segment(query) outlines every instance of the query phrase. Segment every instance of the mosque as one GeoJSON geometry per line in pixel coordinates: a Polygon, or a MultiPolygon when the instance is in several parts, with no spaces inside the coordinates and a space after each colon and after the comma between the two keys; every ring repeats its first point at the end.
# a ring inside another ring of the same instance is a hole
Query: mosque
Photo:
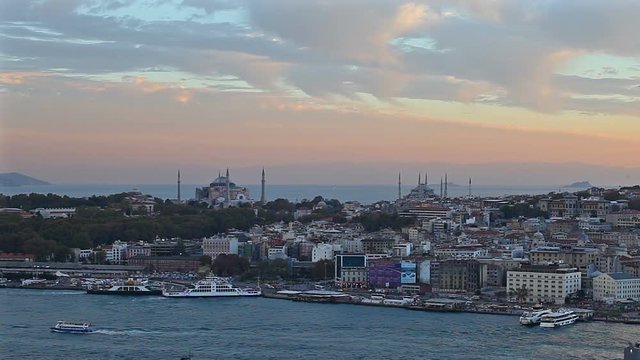
{"type": "Polygon", "coordinates": [[[425,173],[424,182],[423,184],[419,173],[418,178],[418,185],[410,191],[411,192],[404,197],[405,201],[424,201],[430,199],[432,199],[436,197],[435,193],[433,189],[427,185],[427,174],[425,173]]]}
{"type": "MultiPolygon", "coordinates": [[[[222,207],[237,206],[243,203],[251,202],[249,195],[249,190],[245,187],[238,186],[233,182],[231,182],[229,175],[229,168],[226,171],[226,176],[223,176],[219,173],[217,178],[207,186],[196,189],[195,199],[199,201],[205,202],[212,207],[222,207]]],[[[263,183],[264,181],[264,170],[263,172],[263,183]]]]}

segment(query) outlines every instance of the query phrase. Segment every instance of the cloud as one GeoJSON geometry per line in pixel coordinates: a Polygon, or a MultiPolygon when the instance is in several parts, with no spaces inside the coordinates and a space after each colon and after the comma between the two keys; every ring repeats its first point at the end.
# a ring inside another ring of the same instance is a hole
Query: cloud
{"type": "MultiPolygon", "coordinates": [[[[43,1],[2,1],[0,14],[3,57],[13,61],[3,61],[3,70],[16,73],[61,72],[82,77],[130,74],[131,78],[144,77],[143,89],[149,93],[162,93],[165,82],[151,83],[145,72],[154,69],[186,73],[208,86],[215,87],[213,79],[231,78],[236,83],[226,91],[257,91],[285,97],[282,103],[295,103],[312,98],[319,103],[332,102],[334,108],[359,101],[359,108],[369,107],[371,97],[400,109],[396,100],[402,98],[470,103],[491,103],[499,106],[525,108],[544,113],[571,111],[631,115],[637,94],[631,77],[616,83],[605,79],[616,71],[606,64],[593,67],[603,77],[603,82],[591,82],[588,76],[564,77],[558,73],[573,60],[589,54],[609,54],[634,58],[640,56],[640,45],[630,34],[640,33],[639,23],[633,15],[638,13],[640,2],[625,0],[610,2],[592,0],[540,1],[431,0],[425,1],[345,1],[247,0],[243,2],[190,0],[162,2],[163,6],[175,6],[175,13],[156,20],[137,15],[149,3],[134,0],[94,1],[43,1]],[[233,12],[241,20],[211,21],[221,13],[233,12]],[[186,8],[196,18],[181,16],[186,8]]],[[[15,76],[4,81],[24,81],[15,76]]],[[[180,85],[193,86],[194,81],[180,85]]]]}
{"type": "Polygon", "coordinates": [[[403,3],[398,6],[394,2],[378,1],[329,1],[315,2],[288,0],[267,1],[248,1],[248,6],[252,25],[266,32],[279,37],[295,46],[315,52],[332,61],[342,61],[369,64],[389,63],[397,61],[397,55],[389,45],[390,41],[401,35],[421,28],[431,17],[428,7],[424,4],[410,3],[403,3]]]}

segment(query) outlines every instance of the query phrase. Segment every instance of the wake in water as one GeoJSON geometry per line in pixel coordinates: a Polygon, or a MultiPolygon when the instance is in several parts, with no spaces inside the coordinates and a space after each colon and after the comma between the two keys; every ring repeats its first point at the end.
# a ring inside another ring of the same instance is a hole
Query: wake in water
{"type": "Polygon", "coordinates": [[[115,335],[140,336],[155,334],[159,334],[163,332],[155,331],[149,331],[136,329],[126,330],[101,329],[96,329],[92,334],[115,335]]]}

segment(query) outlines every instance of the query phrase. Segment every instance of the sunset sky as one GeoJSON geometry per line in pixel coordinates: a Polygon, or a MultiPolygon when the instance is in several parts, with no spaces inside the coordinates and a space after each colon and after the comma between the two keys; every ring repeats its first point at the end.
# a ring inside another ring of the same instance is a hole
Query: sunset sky
{"type": "Polygon", "coordinates": [[[367,1],[248,0],[244,1],[182,0],[45,1],[1,0],[0,9],[0,172],[17,171],[55,183],[172,183],[179,168],[185,183],[205,183],[229,166],[239,182],[258,183],[259,169],[266,167],[272,183],[394,183],[400,170],[410,179],[427,170],[436,178],[446,170],[460,183],[472,175],[478,184],[560,184],[586,179],[599,184],[640,184],[640,0],[581,0],[509,1],[495,0],[367,1]]]}

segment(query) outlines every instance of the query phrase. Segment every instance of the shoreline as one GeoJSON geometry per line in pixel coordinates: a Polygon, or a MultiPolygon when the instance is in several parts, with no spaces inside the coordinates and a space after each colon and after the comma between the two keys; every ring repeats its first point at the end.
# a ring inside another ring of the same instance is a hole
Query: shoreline
{"type": "MultiPolygon", "coordinates": [[[[283,295],[270,291],[263,291],[261,297],[269,299],[311,303],[318,303],[342,305],[367,306],[372,307],[394,308],[412,311],[433,312],[445,313],[476,314],[507,316],[520,316],[522,311],[508,311],[510,312],[475,309],[459,308],[430,307],[412,304],[390,304],[355,301],[350,297],[348,293],[343,297],[327,297],[309,298],[293,297],[289,295],[283,295]]],[[[10,289],[41,290],[48,291],[52,290],[65,291],[76,291],[86,293],[86,289],[76,287],[66,286],[53,287],[49,286],[30,286],[8,285],[0,287],[0,289],[10,289]]],[[[588,321],[594,321],[606,323],[617,323],[629,325],[640,325],[640,319],[602,316],[594,316],[587,320],[580,320],[581,322],[588,321]]]]}

